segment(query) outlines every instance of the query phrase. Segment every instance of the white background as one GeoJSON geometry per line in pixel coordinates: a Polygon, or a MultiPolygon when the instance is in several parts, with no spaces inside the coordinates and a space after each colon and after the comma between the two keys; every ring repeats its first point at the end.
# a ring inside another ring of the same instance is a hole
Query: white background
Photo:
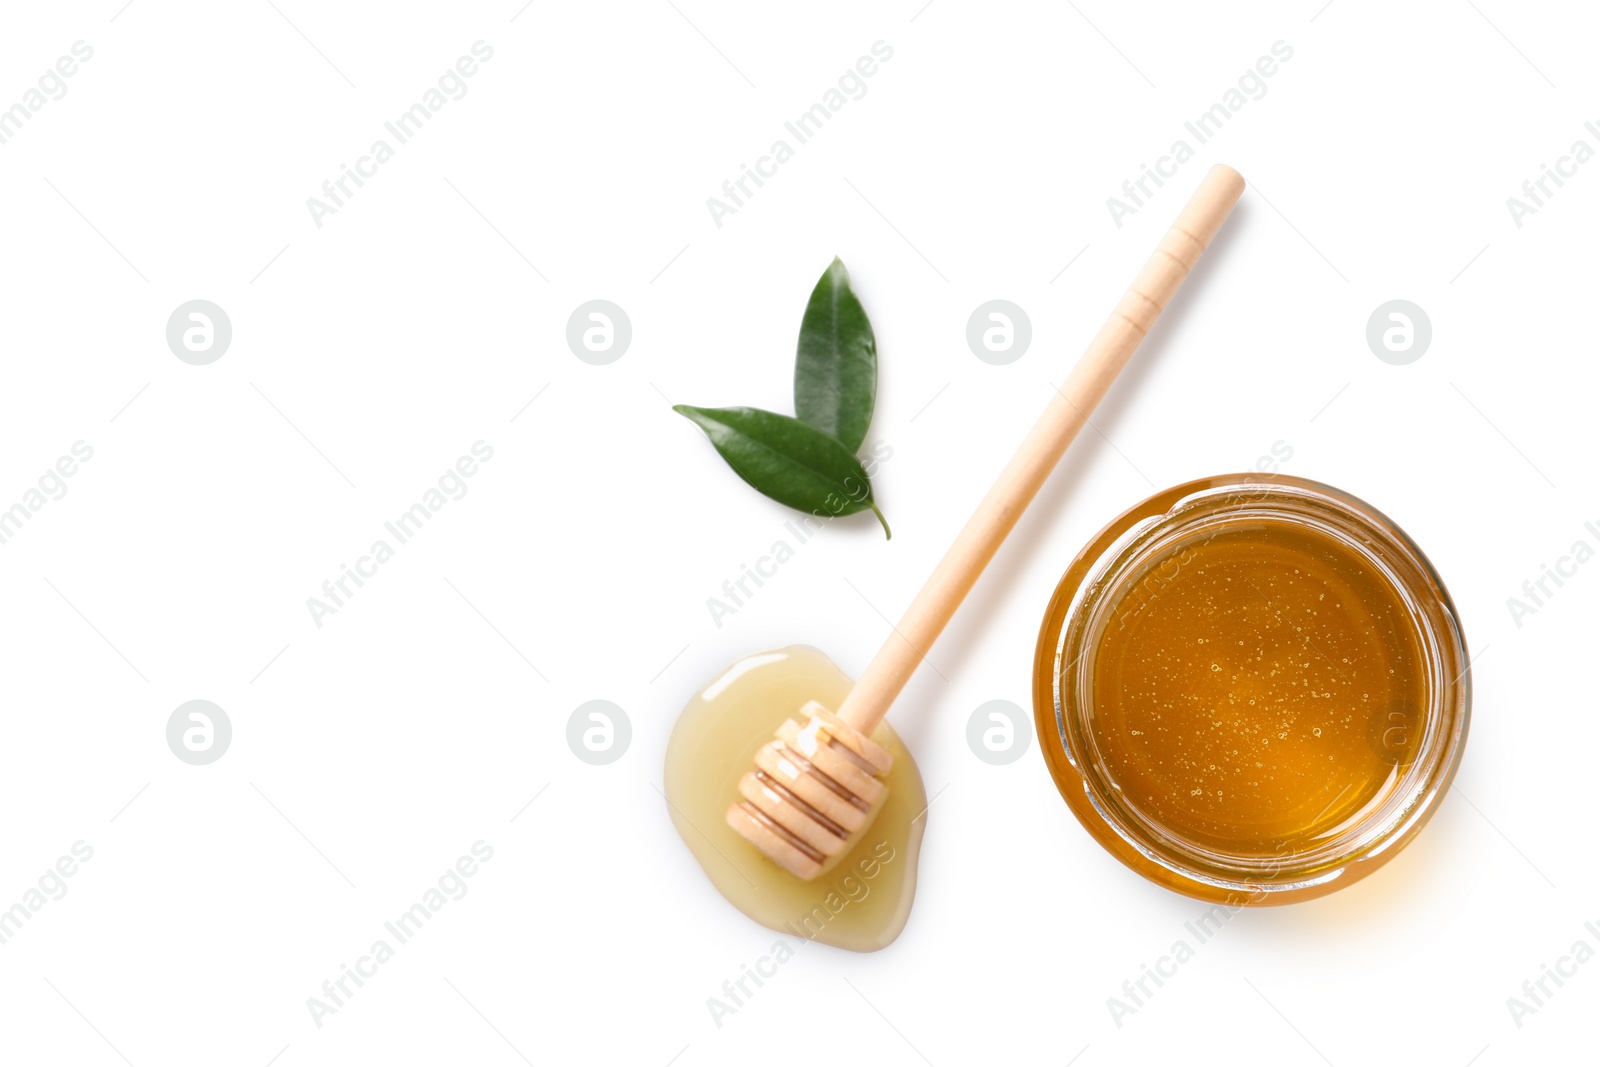
{"type": "Polygon", "coordinates": [[[0,151],[4,380],[0,393],[0,507],[10,507],[79,439],[95,456],[0,550],[4,691],[0,908],[12,905],[79,839],[95,854],[0,952],[0,1061],[23,1064],[643,1063],[876,1062],[1435,1064],[1592,1060],[1600,963],[1589,963],[1519,1028],[1505,1004],[1596,921],[1594,645],[1600,564],[1590,563],[1518,627],[1505,603],[1600,522],[1594,475],[1596,161],[1516,228],[1504,202],[1598,120],[1594,14],[1573,3],[1109,4],[817,3],[781,8],[718,2],[369,4],[100,0],[8,8],[0,45],[0,107],[15,103],[79,39],[95,55],[0,151]],[[1028,705],[1035,633],[1057,575],[1094,530],[1157,487],[1250,466],[1280,440],[1294,450],[1283,471],[1335,483],[1388,511],[1425,547],[1454,593],[1475,656],[1473,727],[1456,788],[1407,852],[1365,882],[1317,902],[1240,914],[1119,1028],[1105,1002],[1178,940],[1203,906],[1143,882],[1096,847],[1061,803],[1038,754],[990,767],[966,747],[967,715],[991,698],[1028,705]],[[894,711],[934,801],[913,917],[897,944],[870,956],[810,945],[720,1028],[705,1003],[775,940],[718,898],[676,836],[656,788],[673,717],[700,685],[738,655],[803,641],[859,672],[921,581],[1208,165],[1230,162],[1252,186],[1184,291],[939,645],[894,711]],[[793,346],[806,293],[834,254],[846,261],[878,334],[882,374],[871,438],[894,449],[874,482],[896,536],[886,544],[870,515],[834,523],[719,629],[704,602],[778,538],[789,513],[742,486],[667,401],[790,409],[793,346]],[[1147,208],[1116,228],[1105,203],[1281,39],[1294,55],[1147,208]],[[314,626],[306,602],[481,439],[495,458],[337,614],[314,626]],[[319,1029],[305,1005],[479,839],[495,850],[468,887],[319,1029]],[[305,204],[480,39],[494,58],[320,230],[305,204]],[[704,204],[881,39],[894,58],[720,229],[704,204]],[[1033,346],[1009,367],[980,363],[963,338],[970,311],[996,297],[1027,309],[1033,346]],[[565,345],[567,316],[594,297],[627,309],[634,342],[614,365],[586,366],[565,345]],[[627,709],[632,747],[609,767],[582,764],[564,743],[571,709],[599,697],[627,709]],[[1423,306],[1435,338],[1412,366],[1380,363],[1363,338],[1368,314],[1393,297],[1423,306]],[[196,697],[224,707],[235,736],[218,763],[193,768],[166,748],[167,716],[196,697]],[[195,297],[226,309],[235,338],[217,363],[190,367],[166,348],[168,314],[195,297]]]}

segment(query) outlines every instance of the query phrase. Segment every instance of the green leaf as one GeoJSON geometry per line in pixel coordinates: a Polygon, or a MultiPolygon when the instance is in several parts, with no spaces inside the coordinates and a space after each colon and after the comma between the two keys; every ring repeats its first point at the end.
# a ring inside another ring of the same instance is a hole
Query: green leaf
{"type": "Polygon", "coordinates": [[[748,407],[709,408],[675,405],[673,409],[698,425],[732,469],[753,488],[781,504],[825,518],[871,509],[885,528],[886,537],[891,535],[887,523],[874,501],[868,476],[853,451],[824,431],[794,418],[748,407]]]}
{"type": "Polygon", "coordinates": [[[845,265],[836,257],[817,283],[809,299],[800,330],[795,373],[795,408],[799,418],[838,439],[853,454],[860,448],[872,419],[877,381],[877,361],[875,339],[868,317],[851,288],[845,265]]]}

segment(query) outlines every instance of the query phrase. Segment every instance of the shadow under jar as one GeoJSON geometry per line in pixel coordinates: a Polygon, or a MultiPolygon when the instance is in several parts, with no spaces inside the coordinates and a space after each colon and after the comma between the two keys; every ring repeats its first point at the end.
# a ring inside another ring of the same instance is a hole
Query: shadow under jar
{"type": "Polygon", "coordinates": [[[1066,570],[1047,611],[1035,660],[1035,712],[1041,744],[1057,786],[1084,827],[1119,860],[1159,885],[1229,906],[1282,904],[1320,896],[1367,876],[1408,842],[1438,807],[1459,763],[1468,727],[1470,694],[1468,658],[1455,608],[1440,578],[1416,544],[1387,517],[1363,501],[1324,484],[1280,475],[1240,474],[1197,480],[1157,494],[1115,519],[1066,570]]]}

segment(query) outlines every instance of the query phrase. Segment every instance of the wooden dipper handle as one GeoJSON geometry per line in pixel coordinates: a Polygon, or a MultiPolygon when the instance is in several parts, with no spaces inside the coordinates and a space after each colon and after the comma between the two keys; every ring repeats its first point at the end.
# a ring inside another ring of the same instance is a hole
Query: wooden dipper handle
{"type": "Polygon", "coordinates": [[[871,734],[1034,496],[1228,216],[1244,189],[1243,178],[1229,166],[1217,165],[1211,169],[1044,412],[837,712],[840,718],[866,735],[871,734]]]}

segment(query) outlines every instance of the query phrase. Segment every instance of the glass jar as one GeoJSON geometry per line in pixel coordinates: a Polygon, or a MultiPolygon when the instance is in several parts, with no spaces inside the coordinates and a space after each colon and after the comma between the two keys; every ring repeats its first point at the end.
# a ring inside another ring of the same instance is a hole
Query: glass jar
{"type": "Polygon", "coordinates": [[[1455,607],[1438,575],[1416,544],[1387,517],[1366,503],[1327,485],[1282,475],[1242,474],[1200,479],[1157,494],[1119,516],[1085,547],[1062,577],[1045,616],[1036,654],[1034,695],[1037,730],[1052,776],[1074,814],[1105,849],[1156,884],[1229,906],[1281,904],[1312,898],[1357,881],[1391,858],[1416,834],[1440,804],[1460,761],[1468,727],[1470,696],[1468,657],[1455,607]]]}

